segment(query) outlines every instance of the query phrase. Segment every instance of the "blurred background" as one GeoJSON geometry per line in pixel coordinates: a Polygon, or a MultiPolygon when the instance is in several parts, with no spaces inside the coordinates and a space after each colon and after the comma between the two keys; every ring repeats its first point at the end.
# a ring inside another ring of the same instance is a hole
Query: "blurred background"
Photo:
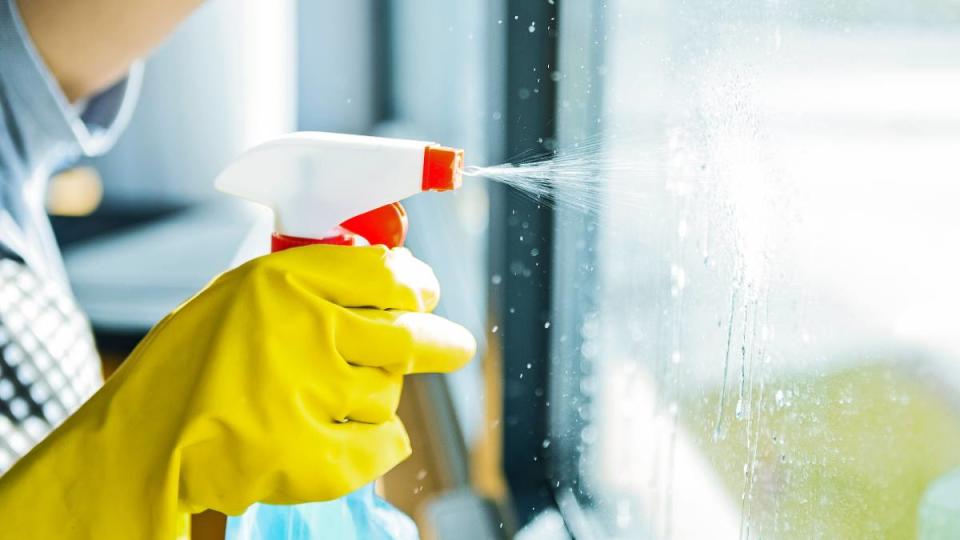
{"type": "Polygon", "coordinates": [[[600,210],[585,213],[472,179],[454,194],[426,194],[405,203],[411,216],[410,248],[434,267],[444,288],[440,313],[465,324],[482,341],[477,360],[457,375],[420,377],[409,384],[400,411],[414,438],[415,454],[381,482],[384,496],[416,518],[426,538],[956,538],[960,479],[949,475],[960,466],[960,269],[957,161],[960,149],[960,8],[949,0],[872,1],[542,0],[533,1],[211,0],[147,61],[142,94],[131,124],[113,152],[59,175],[48,201],[76,295],[90,316],[105,360],[115,366],[157,320],[260,243],[264,212],[214,193],[211,181],[228,160],[258,141],[293,130],[320,130],[426,139],[466,149],[467,164],[492,164],[595,145],[607,160],[645,164],[602,177],[600,210]],[[642,193],[639,206],[623,200],[642,193]]]}

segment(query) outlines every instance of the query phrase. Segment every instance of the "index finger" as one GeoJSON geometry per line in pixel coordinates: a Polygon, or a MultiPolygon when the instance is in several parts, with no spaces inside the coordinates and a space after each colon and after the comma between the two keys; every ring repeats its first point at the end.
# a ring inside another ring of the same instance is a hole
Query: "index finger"
{"type": "Polygon", "coordinates": [[[395,373],[405,374],[455,371],[471,360],[476,351],[476,342],[472,334],[462,326],[439,316],[426,313],[389,311],[366,309],[345,310],[337,324],[336,339],[338,351],[350,363],[371,367],[379,367],[395,373]]]}

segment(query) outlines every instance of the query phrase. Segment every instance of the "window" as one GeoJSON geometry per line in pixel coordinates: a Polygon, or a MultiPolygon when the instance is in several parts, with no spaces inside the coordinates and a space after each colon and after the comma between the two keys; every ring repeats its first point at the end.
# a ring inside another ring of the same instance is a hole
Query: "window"
{"type": "Polygon", "coordinates": [[[956,159],[960,151],[960,11],[952,2],[715,2],[692,0],[653,2],[613,1],[593,4],[569,2],[560,7],[557,145],[563,150],[598,139],[605,159],[632,166],[603,171],[605,203],[597,216],[584,216],[560,206],[555,212],[550,381],[551,428],[543,443],[552,493],[574,536],[606,538],[908,538],[916,535],[922,494],[933,481],[960,465],[960,328],[955,307],[960,303],[956,159]]]}

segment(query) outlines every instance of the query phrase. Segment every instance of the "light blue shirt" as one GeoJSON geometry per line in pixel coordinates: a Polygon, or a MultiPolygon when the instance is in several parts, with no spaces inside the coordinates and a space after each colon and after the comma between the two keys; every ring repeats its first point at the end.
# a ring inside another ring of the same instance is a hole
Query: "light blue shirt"
{"type": "Polygon", "coordinates": [[[139,90],[142,69],[137,64],[127,78],[78,105],[69,103],[36,49],[21,19],[15,0],[0,0],[0,249],[20,257],[38,273],[57,279],[64,278],[62,265],[45,210],[46,187],[50,176],[82,156],[100,155],[110,148],[129,119],[139,90]]]}

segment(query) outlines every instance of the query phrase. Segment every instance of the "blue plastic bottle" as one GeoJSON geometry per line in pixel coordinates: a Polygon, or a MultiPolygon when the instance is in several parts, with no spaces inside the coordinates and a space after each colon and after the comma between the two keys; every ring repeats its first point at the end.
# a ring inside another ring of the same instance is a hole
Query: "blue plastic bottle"
{"type": "Polygon", "coordinates": [[[412,519],[376,495],[373,483],[362,488],[342,498],[327,502],[304,504],[292,506],[278,506],[259,504],[251,506],[242,516],[228,518],[225,540],[310,540],[325,539],[348,540],[419,540],[419,534],[412,519]]]}

